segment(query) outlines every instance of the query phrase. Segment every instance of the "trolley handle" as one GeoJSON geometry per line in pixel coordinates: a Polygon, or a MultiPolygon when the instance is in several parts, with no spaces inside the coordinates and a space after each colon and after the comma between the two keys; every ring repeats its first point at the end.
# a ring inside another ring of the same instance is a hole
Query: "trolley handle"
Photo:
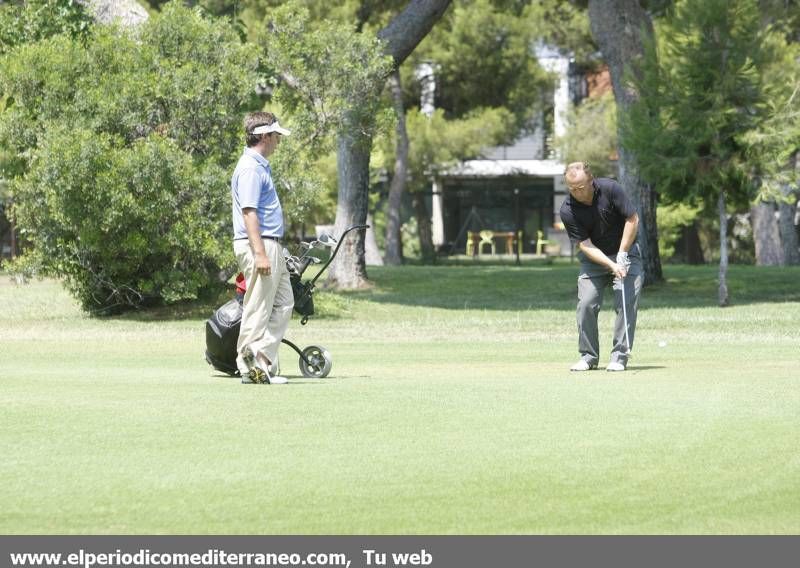
{"type": "Polygon", "coordinates": [[[360,229],[364,230],[370,227],[366,225],[355,225],[348,228],[339,237],[337,245],[327,261],[316,275],[308,283],[313,287],[317,279],[322,275],[338,253],[339,250],[343,243],[345,238],[349,232],[360,229]]]}

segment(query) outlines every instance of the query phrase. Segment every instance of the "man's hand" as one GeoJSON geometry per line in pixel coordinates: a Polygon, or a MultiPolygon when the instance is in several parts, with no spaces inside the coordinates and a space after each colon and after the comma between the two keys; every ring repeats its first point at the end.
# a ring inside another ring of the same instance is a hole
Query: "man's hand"
{"type": "Polygon", "coordinates": [[[616,279],[624,279],[627,274],[627,267],[618,263],[611,263],[610,269],[616,279]]]}
{"type": "Polygon", "coordinates": [[[616,258],[616,264],[623,266],[627,271],[631,264],[627,251],[618,251],[616,258]]]}
{"type": "Polygon", "coordinates": [[[269,260],[265,253],[256,252],[254,256],[255,271],[260,274],[269,275],[271,274],[271,265],[269,260]]]}

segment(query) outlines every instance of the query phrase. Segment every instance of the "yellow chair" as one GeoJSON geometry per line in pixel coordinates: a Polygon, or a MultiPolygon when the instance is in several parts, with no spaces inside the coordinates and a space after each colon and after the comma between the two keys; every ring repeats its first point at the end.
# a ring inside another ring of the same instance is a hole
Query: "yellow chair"
{"type": "Polygon", "coordinates": [[[542,248],[544,248],[544,245],[549,245],[550,241],[544,240],[544,231],[536,231],[536,255],[541,257],[542,253],[542,248]]]}
{"type": "Polygon", "coordinates": [[[490,246],[491,254],[494,255],[496,254],[496,247],[494,241],[494,232],[490,230],[483,230],[479,232],[480,239],[481,239],[478,245],[478,251],[479,255],[482,255],[484,246],[488,244],[490,246]]]}
{"type": "Polygon", "coordinates": [[[477,234],[469,231],[467,233],[466,249],[465,254],[468,256],[472,255],[473,256],[476,254],[474,248],[476,244],[476,240],[477,234]]]}
{"type": "MultiPolygon", "coordinates": [[[[554,245],[559,245],[558,249],[560,252],[560,244],[556,241],[544,240],[544,232],[538,229],[537,234],[536,255],[542,255],[544,249],[544,255],[550,255],[550,249],[552,249],[554,245]]],[[[554,254],[557,256],[558,253],[554,254]]]]}

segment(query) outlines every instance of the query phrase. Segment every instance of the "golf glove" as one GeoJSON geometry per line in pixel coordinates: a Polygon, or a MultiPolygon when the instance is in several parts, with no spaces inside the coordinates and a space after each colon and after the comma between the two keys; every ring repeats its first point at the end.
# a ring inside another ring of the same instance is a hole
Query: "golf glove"
{"type": "Polygon", "coordinates": [[[627,252],[621,251],[617,253],[616,260],[616,264],[617,264],[625,268],[626,272],[628,270],[631,264],[629,257],[627,252]]]}

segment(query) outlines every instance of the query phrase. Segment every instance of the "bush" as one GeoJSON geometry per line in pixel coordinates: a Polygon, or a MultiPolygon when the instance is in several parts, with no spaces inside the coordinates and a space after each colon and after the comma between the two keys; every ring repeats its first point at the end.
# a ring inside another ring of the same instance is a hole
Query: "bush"
{"type": "Polygon", "coordinates": [[[86,130],[70,131],[63,128],[50,133],[59,135],[47,139],[39,150],[26,179],[17,186],[18,217],[43,264],[64,277],[68,288],[87,310],[115,311],[125,307],[177,301],[197,297],[198,291],[208,286],[219,265],[225,262],[229,243],[220,233],[229,218],[225,191],[197,191],[204,187],[225,188],[228,175],[218,165],[206,164],[202,170],[169,139],[154,133],[126,147],[118,138],[86,130]]]}
{"type": "Polygon", "coordinates": [[[242,147],[241,118],[253,94],[256,81],[255,60],[229,23],[210,19],[173,2],[135,32],[99,26],[83,43],[61,36],[17,47],[0,60],[0,91],[9,94],[9,104],[0,117],[0,142],[23,158],[25,173],[12,182],[19,226],[45,271],[63,277],[85,310],[103,313],[163,302],[168,303],[195,298],[205,289],[217,285],[219,268],[232,263],[230,244],[229,175],[242,147]]]}
{"type": "Polygon", "coordinates": [[[85,38],[89,33],[91,26],[91,18],[81,4],[74,0],[25,0],[25,2],[16,2],[0,5],[0,54],[5,52],[20,44],[32,42],[63,33],[75,38],[85,38]]]}

